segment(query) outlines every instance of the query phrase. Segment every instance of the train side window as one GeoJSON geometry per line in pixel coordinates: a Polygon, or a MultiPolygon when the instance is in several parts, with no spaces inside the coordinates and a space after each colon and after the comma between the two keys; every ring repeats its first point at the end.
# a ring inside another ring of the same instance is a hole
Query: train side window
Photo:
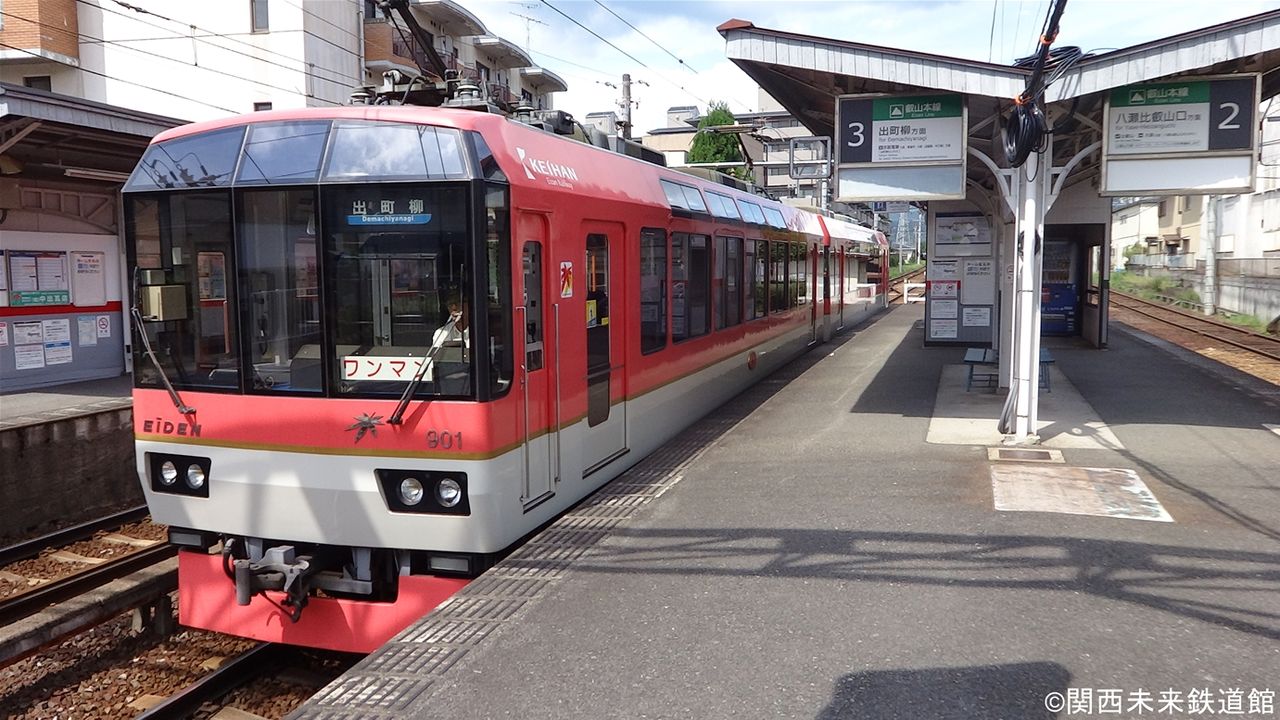
{"type": "Polygon", "coordinates": [[[663,349],[667,343],[667,307],[666,303],[667,269],[667,241],[665,230],[646,228],[641,230],[640,247],[640,314],[641,352],[647,354],[663,349]]]}
{"type": "Polygon", "coordinates": [[[809,299],[808,276],[808,255],[806,243],[791,244],[790,254],[792,267],[790,276],[791,280],[791,306],[802,306],[808,304],[809,299]]]}
{"type": "Polygon", "coordinates": [[[714,261],[715,267],[713,287],[715,292],[715,324],[717,330],[736,325],[741,322],[741,311],[742,245],[743,239],[717,236],[715,240],[716,244],[714,261]]]}
{"type": "Polygon", "coordinates": [[[769,312],[776,313],[784,311],[787,307],[786,279],[787,275],[787,264],[789,243],[782,241],[776,241],[771,244],[770,255],[769,312]]]}
{"type": "Polygon", "coordinates": [[[746,274],[744,289],[745,301],[745,316],[748,320],[763,317],[766,313],[766,293],[767,263],[768,259],[767,242],[762,240],[747,240],[744,267],[746,274]]]}
{"type": "Polygon", "coordinates": [[[674,233],[672,237],[672,286],[673,340],[677,342],[706,334],[709,330],[710,292],[710,278],[711,272],[709,238],[704,235],[694,235],[683,233],[674,233]]]}
{"type": "Polygon", "coordinates": [[[523,304],[525,308],[525,362],[527,371],[541,370],[544,365],[544,348],[543,339],[544,317],[542,298],[542,282],[543,277],[541,244],[536,241],[529,241],[524,244],[522,256],[523,276],[523,304]]]}

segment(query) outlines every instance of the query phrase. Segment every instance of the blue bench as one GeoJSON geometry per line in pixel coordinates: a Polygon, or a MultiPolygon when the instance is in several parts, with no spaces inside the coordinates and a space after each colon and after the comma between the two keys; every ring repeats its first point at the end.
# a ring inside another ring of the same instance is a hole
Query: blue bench
{"type": "MultiPolygon", "coordinates": [[[[998,354],[995,350],[980,348],[970,348],[966,350],[963,362],[967,365],[966,393],[970,391],[976,378],[985,387],[996,388],[998,384],[998,354]]],[[[1040,358],[1039,385],[1047,392],[1051,392],[1051,383],[1049,371],[1049,366],[1054,363],[1054,359],[1047,348],[1041,347],[1039,354],[1040,358]]]]}

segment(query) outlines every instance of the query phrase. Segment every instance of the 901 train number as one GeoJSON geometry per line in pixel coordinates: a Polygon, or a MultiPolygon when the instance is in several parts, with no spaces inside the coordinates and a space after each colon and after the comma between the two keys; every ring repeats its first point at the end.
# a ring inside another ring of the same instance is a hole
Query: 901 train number
{"type": "Polygon", "coordinates": [[[461,432],[456,432],[429,430],[426,434],[426,441],[428,449],[461,450],[463,446],[463,436],[461,432]]]}

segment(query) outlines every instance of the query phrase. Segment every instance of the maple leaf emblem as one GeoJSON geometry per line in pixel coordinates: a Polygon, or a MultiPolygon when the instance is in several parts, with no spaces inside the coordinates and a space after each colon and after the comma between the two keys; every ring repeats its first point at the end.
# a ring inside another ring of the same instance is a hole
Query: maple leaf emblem
{"type": "Polygon", "coordinates": [[[383,424],[382,416],[376,415],[371,415],[366,413],[355,417],[355,422],[347,428],[347,431],[357,430],[354,441],[358,443],[367,432],[376,437],[376,427],[383,424]]]}

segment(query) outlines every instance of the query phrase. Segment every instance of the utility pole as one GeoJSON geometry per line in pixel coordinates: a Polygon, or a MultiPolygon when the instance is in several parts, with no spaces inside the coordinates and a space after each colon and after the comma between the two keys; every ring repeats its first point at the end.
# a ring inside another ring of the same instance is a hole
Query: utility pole
{"type": "Polygon", "coordinates": [[[631,132],[632,128],[631,117],[632,117],[631,110],[632,106],[631,95],[631,77],[629,73],[622,74],[622,88],[623,136],[624,139],[631,139],[631,132]]]}
{"type": "Polygon", "coordinates": [[[1214,315],[1216,311],[1217,277],[1216,262],[1216,256],[1218,244],[1219,226],[1217,214],[1219,206],[1216,196],[1210,195],[1206,197],[1205,216],[1205,224],[1206,263],[1205,267],[1203,309],[1204,314],[1210,316],[1214,315]]]}

